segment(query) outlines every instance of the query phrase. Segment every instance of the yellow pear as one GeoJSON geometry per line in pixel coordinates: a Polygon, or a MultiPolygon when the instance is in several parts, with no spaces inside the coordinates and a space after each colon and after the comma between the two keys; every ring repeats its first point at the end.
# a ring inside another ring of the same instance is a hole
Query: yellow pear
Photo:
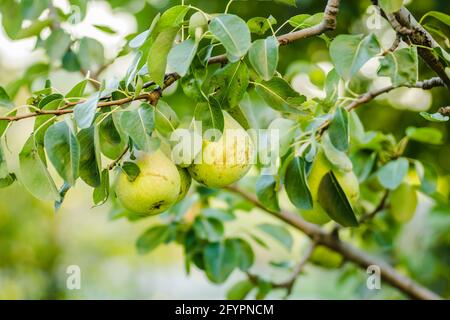
{"type": "Polygon", "coordinates": [[[138,158],[136,162],[140,169],[140,173],[134,181],[129,181],[128,177],[123,173],[119,176],[116,188],[116,194],[119,200],[126,209],[145,216],[158,214],[170,208],[177,200],[180,195],[181,181],[180,174],[177,168],[169,158],[160,150],[150,154],[146,154],[138,158]]]}
{"type": "Polygon", "coordinates": [[[359,196],[359,183],[357,178],[353,171],[349,171],[345,172],[340,170],[334,169],[322,150],[320,150],[317,155],[314,161],[308,176],[308,183],[313,200],[313,209],[309,210],[302,210],[301,214],[306,221],[321,225],[330,221],[330,218],[319,203],[318,200],[318,195],[320,184],[323,178],[329,171],[333,171],[339,183],[350,202],[355,202],[359,196]]]}
{"type": "Polygon", "coordinates": [[[187,168],[193,179],[202,184],[214,188],[220,188],[231,184],[241,179],[250,170],[253,151],[253,145],[249,134],[242,128],[238,122],[231,117],[228,113],[224,112],[224,130],[222,135],[219,140],[214,142],[203,139],[202,150],[197,156],[193,165],[187,168]]]}
{"type": "Polygon", "coordinates": [[[178,171],[180,176],[180,188],[179,195],[176,201],[177,202],[183,200],[188,192],[192,182],[192,179],[187,169],[177,166],[178,171]]]}

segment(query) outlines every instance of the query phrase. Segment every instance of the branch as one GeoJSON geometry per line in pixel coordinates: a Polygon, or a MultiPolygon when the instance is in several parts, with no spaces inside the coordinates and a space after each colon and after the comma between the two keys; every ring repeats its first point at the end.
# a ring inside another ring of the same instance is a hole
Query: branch
{"type": "Polygon", "coordinates": [[[318,244],[325,246],[341,254],[347,260],[365,269],[372,265],[380,267],[382,279],[408,296],[414,299],[437,300],[443,299],[439,295],[422,286],[413,280],[397,272],[394,268],[383,261],[371,256],[347,243],[340,240],[313,224],[305,221],[298,214],[287,211],[275,212],[267,209],[252,195],[236,187],[232,186],[226,189],[241,196],[245,199],[250,202],[256,207],[266,212],[274,217],[283,221],[298,230],[304,233],[310,238],[318,244]]]}
{"type": "MultiPolygon", "coordinates": [[[[322,34],[327,31],[334,30],[336,27],[336,22],[339,9],[340,0],[328,0],[326,7],[325,7],[323,20],[318,24],[310,27],[293,32],[282,35],[276,38],[280,45],[287,45],[298,40],[308,38],[322,34]]],[[[212,57],[208,60],[208,64],[215,64],[219,63],[223,64],[228,62],[228,57],[225,54],[212,57]]]]}
{"type": "Polygon", "coordinates": [[[384,209],[385,209],[386,205],[389,195],[389,190],[387,190],[384,194],[378,206],[371,212],[367,213],[360,218],[359,222],[360,224],[372,219],[381,211],[384,209]]]}
{"type": "MultiPolygon", "coordinates": [[[[98,103],[97,108],[101,108],[113,106],[122,105],[134,101],[140,100],[144,100],[149,101],[152,105],[156,105],[156,104],[162,95],[162,91],[164,90],[179,79],[179,76],[176,74],[168,74],[165,79],[163,88],[159,88],[150,92],[141,94],[136,97],[128,97],[116,100],[100,102],[98,103]]],[[[0,117],[0,120],[5,120],[10,122],[44,115],[53,115],[60,116],[66,114],[73,113],[75,109],[67,109],[77,105],[78,104],[85,102],[85,100],[81,100],[76,102],[68,102],[58,109],[54,110],[39,110],[34,112],[16,116],[4,116],[0,117]]]]}
{"type": "MultiPolygon", "coordinates": [[[[402,34],[404,40],[409,41],[413,44],[418,46],[418,52],[421,57],[426,63],[442,80],[447,88],[450,90],[450,79],[445,71],[445,67],[436,54],[431,50],[440,46],[429,33],[418,23],[409,10],[404,7],[393,14],[386,14],[380,9],[381,11],[388,20],[396,32],[402,34]]],[[[377,0],[371,0],[375,5],[379,5],[377,0]]]]}

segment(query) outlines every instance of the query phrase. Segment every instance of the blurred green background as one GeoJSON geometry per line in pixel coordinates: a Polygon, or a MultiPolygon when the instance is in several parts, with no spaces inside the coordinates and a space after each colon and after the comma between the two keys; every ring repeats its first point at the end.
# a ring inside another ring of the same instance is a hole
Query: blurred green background
{"type": "MultiPolygon", "coordinates": [[[[7,189],[0,189],[0,299],[104,299],[180,299],[225,298],[228,287],[245,276],[236,271],[224,285],[218,286],[209,282],[204,274],[195,270],[186,276],[182,249],[174,245],[162,246],[147,256],[138,255],[134,245],[136,238],[149,226],[158,222],[158,216],[132,223],[124,219],[108,221],[109,205],[92,209],[91,190],[80,181],[69,193],[61,209],[55,215],[52,203],[43,203],[33,198],[17,183],[7,189]],[[81,267],[81,290],[66,289],[67,269],[71,264],[81,267]]],[[[450,289],[450,215],[446,208],[435,208],[429,199],[422,197],[417,214],[386,246],[398,253],[396,262],[409,276],[449,297],[450,289]]],[[[104,44],[106,59],[113,59],[123,44],[124,37],[147,29],[153,17],[159,12],[180,1],[158,0],[88,1],[87,17],[77,27],[67,26],[77,37],[88,35],[104,44]],[[108,25],[118,33],[112,36],[93,28],[92,24],[108,25]]],[[[405,129],[410,126],[433,126],[418,115],[418,111],[435,112],[438,108],[449,104],[450,96],[446,89],[439,88],[429,92],[417,90],[398,90],[362,108],[358,112],[367,129],[393,133],[398,138],[404,136],[405,129]]],[[[371,291],[366,288],[366,272],[350,265],[345,265],[340,269],[331,271],[308,265],[305,274],[298,280],[291,298],[331,298],[335,299],[364,298],[402,298],[398,292],[384,285],[380,291],[371,291]]],[[[280,49],[279,71],[283,74],[292,69],[291,83],[297,89],[312,96],[319,90],[326,70],[331,66],[325,41],[311,38],[280,49]]],[[[49,61],[42,49],[34,50],[36,39],[12,40],[0,29],[0,85],[7,87],[25,77],[25,69],[36,63],[49,61]]],[[[296,9],[270,1],[247,0],[234,2],[229,10],[245,19],[257,16],[274,16],[280,24],[292,16],[302,13],[314,13],[322,11],[326,1],[310,0],[299,0],[296,9]]],[[[294,261],[299,259],[306,239],[294,232],[296,243],[292,254],[272,243],[271,250],[255,249],[257,257],[256,272],[277,279],[284,279],[289,273],[282,268],[270,267],[268,261],[294,261]]],[[[371,1],[343,1],[336,33],[366,33],[367,8],[371,1]]],[[[431,146],[410,142],[406,155],[433,163],[444,177],[450,173],[450,145],[431,146]]],[[[17,155],[32,128],[32,121],[24,121],[13,126],[8,136],[8,162],[17,170],[17,155]]],[[[64,93],[82,78],[82,74],[55,67],[49,75],[54,87],[64,93]]],[[[407,1],[410,10],[419,18],[430,9],[450,13],[450,2],[445,0],[417,1],[407,1]]],[[[174,90],[166,98],[181,116],[190,114],[193,104],[178,90],[174,90]]],[[[253,211],[249,213],[238,213],[241,217],[235,224],[227,227],[227,233],[268,219],[263,214],[253,211]]],[[[226,0],[186,0],[186,4],[191,4],[211,13],[224,11],[226,0]]],[[[118,59],[102,74],[102,78],[123,76],[131,60],[129,55],[118,59]]],[[[372,31],[378,34],[386,49],[391,43],[394,33],[383,20],[382,29],[372,31]]],[[[24,104],[31,92],[24,85],[15,97],[16,105],[24,104]]],[[[266,127],[271,113],[259,115],[261,127],[266,127]]],[[[56,7],[68,11],[68,1],[54,1],[56,7]]],[[[33,89],[41,88],[45,79],[37,77],[32,85],[33,89]]],[[[435,76],[422,64],[421,75],[425,78],[435,76]]],[[[448,125],[437,124],[447,141],[448,125]]],[[[374,73],[370,65],[362,71],[368,77],[374,73]]],[[[281,298],[282,294],[274,290],[268,298],[281,298]]],[[[9,19],[3,14],[0,19],[9,19]]]]}

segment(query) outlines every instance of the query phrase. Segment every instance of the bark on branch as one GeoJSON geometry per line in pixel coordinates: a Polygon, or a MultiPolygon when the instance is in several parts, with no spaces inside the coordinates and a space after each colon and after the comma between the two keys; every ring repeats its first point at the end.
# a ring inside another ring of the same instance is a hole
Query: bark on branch
{"type": "Polygon", "coordinates": [[[298,214],[286,211],[276,212],[271,211],[266,208],[252,195],[236,187],[233,186],[226,189],[241,196],[255,206],[276,218],[281,220],[305,234],[319,245],[325,246],[341,254],[347,260],[365,269],[371,265],[375,265],[379,267],[381,271],[381,275],[382,279],[408,296],[413,299],[434,300],[439,300],[443,298],[407,277],[399,273],[391,266],[379,259],[371,256],[347,243],[340,240],[331,234],[326,232],[319,227],[304,220],[298,214]]]}

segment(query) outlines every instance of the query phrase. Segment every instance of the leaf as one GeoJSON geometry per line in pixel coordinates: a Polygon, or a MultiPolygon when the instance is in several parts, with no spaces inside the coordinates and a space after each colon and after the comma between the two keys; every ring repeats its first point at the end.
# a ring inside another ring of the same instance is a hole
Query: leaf
{"type": "Polygon", "coordinates": [[[274,212],[278,212],[280,210],[278,202],[277,193],[277,183],[274,176],[268,175],[261,175],[258,179],[256,183],[256,194],[261,203],[268,209],[274,212]]]}
{"type": "Polygon", "coordinates": [[[448,26],[450,26],[450,15],[446,14],[442,12],[434,11],[429,11],[421,18],[420,23],[422,24],[423,21],[428,17],[432,17],[440,21],[448,26]]]}
{"type": "Polygon", "coordinates": [[[167,103],[160,99],[155,109],[155,127],[161,135],[168,137],[179,125],[179,120],[175,112],[167,103]]]}
{"type": "Polygon", "coordinates": [[[339,35],[331,42],[330,49],[330,55],[333,62],[338,73],[347,81],[360,70],[363,65],[372,58],[379,54],[381,52],[381,48],[377,38],[373,33],[364,37],[361,35],[339,35]]]}
{"type": "Polygon", "coordinates": [[[341,79],[339,75],[336,70],[337,69],[332,69],[327,75],[325,82],[324,90],[325,88],[326,98],[321,101],[322,103],[325,107],[325,111],[327,111],[333,107],[336,103],[339,96],[339,83],[341,79]]]}
{"type": "Polygon", "coordinates": [[[398,11],[402,8],[403,4],[403,0],[379,0],[379,4],[382,9],[387,13],[393,13],[398,11]]]}
{"type": "Polygon", "coordinates": [[[56,201],[55,200],[54,207],[55,212],[57,212],[60,208],[62,205],[66,195],[69,190],[71,186],[66,182],[65,181],[59,190],[60,198],[60,199],[56,201]]]}
{"type": "Polygon", "coordinates": [[[145,31],[139,34],[135,37],[129,42],[129,47],[133,48],[137,48],[141,47],[152,34],[162,14],[158,13],[154,18],[148,30],[145,31]]]}
{"type": "Polygon", "coordinates": [[[211,97],[208,102],[198,103],[195,109],[194,114],[195,119],[202,122],[202,131],[203,133],[211,129],[217,130],[222,133],[224,129],[224,116],[219,104],[215,98],[211,97]]]}
{"type": "Polygon", "coordinates": [[[136,244],[137,250],[139,254],[146,254],[150,252],[168,240],[170,235],[170,227],[167,225],[159,225],[150,228],[143,233],[137,240],[136,244]]]}
{"type": "Polygon", "coordinates": [[[81,67],[85,70],[90,70],[97,69],[104,65],[105,62],[103,45],[96,39],[84,37],[79,42],[79,48],[78,57],[81,67]]]}
{"type": "Polygon", "coordinates": [[[89,98],[84,102],[77,104],[74,109],[74,117],[78,127],[82,129],[89,128],[92,124],[94,120],[100,96],[100,93],[95,93],[89,98]]]}
{"type": "Polygon", "coordinates": [[[65,98],[78,98],[83,97],[86,86],[88,82],[88,79],[84,79],[75,85],[65,96],[65,98]]]}
{"type": "Polygon", "coordinates": [[[44,140],[45,148],[49,159],[52,163],[59,175],[72,186],[74,185],[79,173],[80,155],[80,147],[75,135],[74,135],[73,131],[65,121],[61,121],[50,126],[46,132],[44,140]]]}
{"type": "Polygon", "coordinates": [[[275,1],[280,3],[285,4],[296,7],[297,6],[296,4],[296,0],[275,0],[275,1]]]}
{"type": "Polygon", "coordinates": [[[142,57],[142,52],[140,51],[136,53],[128,69],[125,76],[125,88],[128,88],[129,85],[134,82],[134,80],[138,71],[138,65],[142,57]]]}
{"type": "Polygon", "coordinates": [[[377,174],[379,180],[382,186],[388,189],[393,190],[397,188],[402,182],[408,172],[409,166],[409,161],[405,158],[399,158],[399,159],[389,162],[381,168],[379,170],[377,174]]]}
{"type": "Polygon", "coordinates": [[[256,40],[252,45],[249,51],[249,58],[250,62],[255,70],[258,74],[263,80],[268,81],[273,77],[276,71],[278,63],[278,49],[279,43],[275,36],[270,36],[269,38],[256,40]]]}
{"type": "Polygon", "coordinates": [[[172,48],[168,56],[168,62],[167,60],[169,70],[173,71],[177,73],[182,77],[186,75],[193,60],[197,51],[198,44],[192,39],[188,39],[172,48]]]}
{"type": "Polygon", "coordinates": [[[158,35],[151,47],[148,54],[147,63],[149,74],[151,77],[158,85],[163,86],[167,63],[167,60],[170,49],[171,49],[179,29],[178,27],[170,27],[161,31],[158,35]]]}
{"type": "Polygon", "coordinates": [[[306,101],[306,96],[301,95],[297,92],[283,79],[279,77],[275,77],[268,81],[255,82],[256,91],[266,102],[270,107],[278,111],[294,113],[299,113],[299,109],[294,109],[299,106],[306,101]]]}
{"type": "Polygon", "coordinates": [[[215,218],[207,217],[197,217],[193,225],[196,235],[198,238],[207,240],[213,242],[219,241],[222,239],[224,232],[224,228],[223,223],[219,220],[215,218]]]}
{"type": "Polygon", "coordinates": [[[20,181],[31,194],[37,198],[42,200],[57,201],[60,199],[60,195],[51,177],[40,156],[33,136],[31,136],[27,141],[19,155],[20,169],[20,181]]]}
{"type": "Polygon", "coordinates": [[[269,235],[276,240],[281,244],[289,251],[291,250],[293,243],[293,238],[289,231],[284,227],[280,225],[277,225],[265,223],[263,224],[259,224],[257,227],[264,232],[269,235]]]}
{"type": "Polygon", "coordinates": [[[390,207],[390,211],[395,220],[400,223],[405,223],[411,220],[413,217],[417,207],[418,201],[417,193],[414,187],[407,183],[402,183],[399,187],[390,193],[389,198],[390,207]]]}
{"type": "Polygon", "coordinates": [[[318,201],[330,218],[337,222],[344,227],[354,227],[358,226],[358,222],[355,216],[355,214],[351,205],[335,176],[333,172],[329,171],[322,179],[319,188],[318,197],[318,201]]]}
{"type": "Polygon", "coordinates": [[[80,178],[90,186],[95,188],[100,186],[101,182],[100,176],[101,162],[100,155],[97,149],[95,139],[95,127],[90,127],[85,129],[81,130],[77,133],[77,139],[79,143],[80,147],[80,159],[79,172],[80,178]]]}
{"type": "Polygon", "coordinates": [[[99,30],[108,34],[112,34],[113,35],[117,34],[117,31],[111,28],[110,26],[97,24],[93,24],[93,28],[94,27],[99,30]]]}
{"type": "Polygon", "coordinates": [[[393,85],[398,86],[405,84],[415,84],[418,79],[418,62],[417,47],[409,47],[407,48],[400,49],[393,52],[389,52],[384,58],[380,60],[380,66],[378,72],[378,76],[386,76],[390,77],[393,85]]]}
{"type": "Polygon", "coordinates": [[[269,131],[273,130],[274,134],[278,130],[279,144],[279,156],[282,157],[288,152],[293,141],[296,135],[296,131],[295,129],[296,123],[290,119],[280,118],[276,118],[269,124],[268,129],[269,131]]]}
{"type": "Polygon", "coordinates": [[[210,87],[213,95],[218,101],[223,109],[230,109],[236,107],[242,99],[249,85],[249,75],[247,65],[243,62],[240,61],[235,63],[231,63],[220,69],[216,70],[210,80],[210,87]]]}
{"type": "Polygon", "coordinates": [[[241,300],[245,299],[245,298],[255,286],[250,280],[246,279],[236,283],[228,290],[227,295],[227,299],[230,300],[241,300]]]}
{"type": "Polygon", "coordinates": [[[190,9],[190,6],[181,5],[177,5],[170,8],[163,13],[157,24],[155,29],[155,33],[157,34],[168,28],[176,27],[178,28],[183,22],[186,15],[190,9]]]}
{"type": "Polygon", "coordinates": [[[414,127],[408,127],[406,130],[406,135],[411,139],[419,142],[431,144],[436,145],[441,145],[443,142],[443,135],[441,131],[435,128],[427,127],[418,128],[414,127]]]}
{"type": "Polygon", "coordinates": [[[238,238],[234,239],[230,240],[233,241],[235,247],[235,251],[237,259],[237,263],[240,270],[244,272],[248,271],[253,264],[254,262],[254,253],[251,247],[245,240],[238,238]]]}
{"type": "Polygon", "coordinates": [[[329,127],[328,132],[331,143],[340,151],[347,151],[349,147],[349,124],[348,113],[343,107],[338,107],[334,115],[329,127]]]}
{"type": "Polygon", "coordinates": [[[307,183],[306,168],[306,160],[302,157],[294,157],[288,165],[286,170],[285,177],[285,183],[286,191],[288,195],[289,199],[297,208],[305,210],[311,210],[313,207],[313,201],[312,196],[307,183]]]}
{"type": "Polygon", "coordinates": [[[14,173],[10,173],[4,178],[0,178],[0,188],[5,188],[11,185],[16,179],[16,177],[14,173]]]}
{"type": "Polygon", "coordinates": [[[0,107],[2,106],[7,108],[11,108],[14,107],[14,103],[13,102],[8,95],[4,88],[0,86],[0,107]]]}
{"type": "Polygon", "coordinates": [[[209,243],[205,246],[203,253],[205,270],[207,275],[208,279],[214,283],[223,283],[233,271],[237,263],[236,259],[235,246],[233,241],[227,239],[223,241],[219,242],[209,243]]]}
{"type": "Polygon", "coordinates": [[[93,200],[95,205],[97,206],[101,205],[106,202],[109,196],[110,185],[109,184],[109,171],[108,169],[104,169],[101,173],[100,185],[94,189],[93,196],[93,200]]]}
{"type": "Polygon", "coordinates": [[[433,122],[445,122],[449,120],[450,118],[450,117],[442,115],[441,113],[436,113],[432,114],[425,112],[420,112],[420,115],[427,120],[433,122]]]}
{"type": "Polygon", "coordinates": [[[121,168],[126,175],[128,180],[131,182],[135,181],[141,172],[139,166],[135,163],[127,161],[122,164],[121,168]]]}
{"type": "Polygon", "coordinates": [[[305,14],[303,14],[297,15],[289,19],[289,24],[297,29],[301,29],[313,26],[319,24],[323,19],[324,14],[321,12],[322,13],[317,13],[313,15],[305,14]]]}
{"type": "Polygon", "coordinates": [[[431,164],[427,163],[423,163],[419,161],[415,161],[415,168],[421,184],[420,186],[420,190],[429,195],[433,195],[436,191],[439,177],[437,172],[435,168],[431,164]]]}
{"type": "Polygon", "coordinates": [[[277,23],[276,19],[274,17],[270,16],[269,18],[259,17],[254,17],[247,21],[247,25],[251,33],[254,33],[260,35],[264,35],[271,27],[277,23]]]}
{"type": "Polygon", "coordinates": [[[68,49],[71,43],[71,39],[70,35],[66,33],[63,29],[57,29],[50,33],[49,37],[45,40],[44,47],[51,61],[59,61],[64,55],[68,49]]]}
{"type": "Polygon", "coordinates": [[[121,126],[126,134],[130,136],[136,146],[140,150],[149,152],[154,150],[154,142],[151,141],[151,135],[153,131],[155,123],[154,117],[154,112],[153,107],[146,103],[142,103],[138,109],[131,111],[124,111],[120,119],[121,126]]]}
{"type": "Polygon", "coordinates": [[[343,171],[351,171],[353,167],[352,163],[350,159],[346,153],[336,149],[332,143],[328,133],[325,133],[322,138],[322,146],[325,154],[327,158],[332,164],[338,168],[343,171]]]}
{"type": "Polygon", "coordinates": [[[209,27],[210,32],[219,40],[226,49],[228,58],[231,62],[235,62],[245,55],[248,51],[251,45],[251,41],[250,32],[245,22],[240,17],[229,14],[221,14],[216,17],[210,22],[209,27]]]}

